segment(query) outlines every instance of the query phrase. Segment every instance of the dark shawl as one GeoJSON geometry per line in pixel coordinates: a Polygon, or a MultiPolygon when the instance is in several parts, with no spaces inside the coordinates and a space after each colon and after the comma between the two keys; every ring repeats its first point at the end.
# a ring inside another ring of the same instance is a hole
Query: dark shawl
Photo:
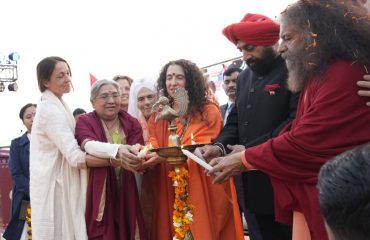
{"type": "MultiPolygon", "coordinates": [[[[90,168],[89,180],[87,190],[86,217],[87,231],[89,239],[119,240],[134,240],[135,236],[136,221],[138,224],[141,240],[147,239],[147,234],[145,228],[141,210],[134,174],[129,171],[123,171],[121,178],[121,191],[116,180],[116,175],[114,167],[100,167],[98,168],[90,168]],[[100,198],[102,194],[105,178],[106,180],[106,199],[103,218],[101,222],[95,221],[98,217],[100,198]]],[[[81,116],[77,122],[76,127],[76,138],[79,144],[86,140],[94,140],[104,142],[108,142],[100,119],[95,111],[81,116]]],[[[124,111],[119,111],[119,118],[121,125],[126,136],[126,144],[132,145],[138,143],[143,144],[142,131],[139,121],[124,111]]]]}

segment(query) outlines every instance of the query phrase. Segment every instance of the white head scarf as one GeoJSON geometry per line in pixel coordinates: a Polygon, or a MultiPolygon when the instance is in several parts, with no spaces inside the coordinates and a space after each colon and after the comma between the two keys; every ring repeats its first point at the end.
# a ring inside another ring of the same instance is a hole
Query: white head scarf
{"type": "Polygon", "coordinates": [[[145,77],[138,80],[133,81],[132,86],[131,84],[129,99],[128,113],[132,115],[134,117],[139,119],[139,115],[141,115],[140,111],[137,106],[137,96],[140,91],[142,88],[146,88],[156,93],[156,84],[154,80],[151,78],[145,77]]]}

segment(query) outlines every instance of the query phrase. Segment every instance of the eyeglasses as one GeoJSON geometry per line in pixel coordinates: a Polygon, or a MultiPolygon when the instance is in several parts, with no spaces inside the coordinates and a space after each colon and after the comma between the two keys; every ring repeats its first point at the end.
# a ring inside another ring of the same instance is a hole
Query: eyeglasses
{"type": "Polygon", "coordinates": [[[98,99],[100,99],[104,101],[105,102],[107,102],[110,98],[111,96],[115,102],[116,101],[119,99],[120,99],[120,94],[117,92],[114,93],[110,94],[103,94],[99,96],[95,97],[98,99]]]}

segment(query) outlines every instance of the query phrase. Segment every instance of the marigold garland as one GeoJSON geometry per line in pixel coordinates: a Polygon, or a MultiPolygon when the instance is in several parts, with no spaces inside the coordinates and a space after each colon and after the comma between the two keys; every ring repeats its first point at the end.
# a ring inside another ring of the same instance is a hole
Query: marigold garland
{"type": "Polygon", "coordinates": [[[184,167],[180,168],[175,168],[175,170],[169,172],[169,176],[172,180],[175,188],[175,199],[173,207],[174,208],[173,215],[173,225],[175,229],[175,235],[172,240],[180,240],[184,239],[187,233],[190,229],[190,226],[193,221],[193,212],[194,206],[187,203],[187,199],[188,195],[186,190],[187,186],[188,170],[184,167]]]}
{"type": "Polygon", "coordinates": [[[31,219],[31,208],[29,205],[27,208],[26,222],[27,226],[27,230],[28,240],[32,240],[32,234],[31,219]]]}

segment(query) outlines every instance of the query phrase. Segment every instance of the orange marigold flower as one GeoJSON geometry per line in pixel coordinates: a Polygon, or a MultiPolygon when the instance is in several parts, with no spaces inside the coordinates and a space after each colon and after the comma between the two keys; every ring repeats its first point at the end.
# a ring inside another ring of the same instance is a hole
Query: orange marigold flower
{"type": "Polygon", "coordinates": [[[175,171],[171,171],[168,176],[172,178],[175,194],[175,198],[173,208],[173,222],[175,234],[175,237],[180,240],[184,239],[186,233],[190,230],[190,226],[193,221],[192,215],[192,211],[194,207],[193,205],[187,203],[187,199],[188,195],[186,190],[187,186],[188,171],[184,166],[180,169],[175,169],[175,171]]]}

